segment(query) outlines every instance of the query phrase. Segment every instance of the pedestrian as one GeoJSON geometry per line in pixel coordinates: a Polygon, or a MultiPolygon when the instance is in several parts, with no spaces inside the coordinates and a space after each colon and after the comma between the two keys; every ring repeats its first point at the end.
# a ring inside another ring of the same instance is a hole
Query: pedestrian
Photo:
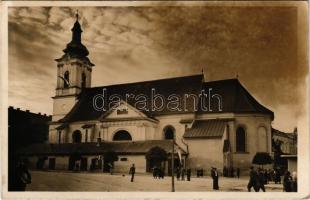
{"type": "MultiPolygon", "coordinates": [[[[190,168],[186,170],[187,177],[187,181],[190,181],[191,175],[191,169],[190,168]]],[[[184,168],[184,170],[185,170],[185,169],[184,168]]]]}
{"type": "Polygon", "coordinates": [[[278,183],[281,184],[281,178],[280,173],[278,169],[275,169],[275,180],[274,181],[276,185],[278,183]]]}
{"type": "Polygon", "coordinates": [[[297,192],[297,172],[293,171],[292,176],[292,186],[291,189],[292,187],[292,192],[297,192]]]}
{"type": "Polygon", "coordinates": [[[135,181],[134,180],[135,170],[135,164],[132,164],[132,166],[129,171],[129,174],[131,174],[131,182],[135,181]]]}
{"type": "Polygon", "coordinates": [[[216,168],[212,167],[210,168],[212,168],[211,171],[211,176],[213,180],[213,190],[219,190],[218,179],[218,172],[216,168]]]}
{"type": "Polygon", "coordinates": [[[164,169],[165,168],[161,167],[159,169],[159,177],[163,179],[164,179],[165,173],[164,169]]]}
{"type": "Polygon", "coordinates": [[[78,162],[75,164],[75,170],[76,172],[80,170],[80,166],[78,162]]]}
{"type": "Polygon", "coordinates": [[[156,179],[157,177],[157,167],[155,165],[152,169],[153,173],[153,178],[156,179]]]}
{"type": "Polygon", "coordinates": [[[182,181],[186,180],[185,179],[186,169],[184,168],[183,167],[181,173],[182,181]]]}
{"type": "Polygon", "coordinates": [[[240,170],[239,166],[236,170],[238,180],[240,177],[240,170]]]}
{"type": "Polygon", "coordinates": [[[263,170],[259,168],[258,173],[258,182],[257,184],[258,188],[258,192],[261,188],[264,193],[265,191],[265,186],[264,188],[265,181],[265,177],[264,172],[263,170]]]}
{"type": "Polygon", "coordinates": [[[110,163],[108,163],[110,175],[113,175],[113,165],[110,163]]]}
{"type": "Polygon", "coordinates": [[[234,167],[231,167],[230,169],[231,173],[230,171],[231,175],[231,177],[235,177],[235,173],[234,175],[235,171],[234,167]]]}
{"type": "Polygon", "coordinates": [[[247,186],[248,192],[251,192],[251,188],[253,187],[256,193],[257,191],[258,193],[258,187],[257,189],[258,181],[258,176],[256,171],[255,171],[253,166],[250,167],[249,178],[249,182],[247,186]]]}
{"type": "Polygon", "coordinates": [[[176,170],[177,178],[178,182],[180,180],[181,172],[181,171],[180,167],[177,167],[176,170]]]}
{"type": "Polygon", "coordinates": [[[268,172],[266,168],[264,171],[264,178],[265,182],[264,183],[265,185],[269,183],[269,181],[268,172]]]}
{"type": "Polygon", "coordinates": [[[224,166],[223,171],[223,176],[226,177],[227,177],[227,172],[228,170],[226,166],[224,166]]]}
{"type": "Polygon", "coordinates": [[[26,185],[31,183],[31,175],[29,171],[28,172],[27,161],[25,160],[23,161],[19,161],[16,167],[16,191],[25,191],[26,189],[26,185]]]}
{"type": "Polygon", "coordinates": [[[292,178],[289,171],[286,171],[284,175],[283,182],[283,191],[288,192],[292,192],[292,178]]]}

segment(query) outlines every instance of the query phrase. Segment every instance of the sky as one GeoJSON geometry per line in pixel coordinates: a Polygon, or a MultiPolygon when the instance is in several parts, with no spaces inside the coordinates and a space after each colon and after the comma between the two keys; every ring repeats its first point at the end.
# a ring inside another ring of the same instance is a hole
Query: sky
{"type": "Polygon", "coordinates": [[[59,58],[63,55],[62,51],[71,40],[71,29],[75,20],[75,14],[78,10],[83,31],[82,42],[90,52],[89,59],[96,65],[93,69],[92,76],[92,86],[99,86],[199,74],[203,68],[206,81],[238,78],[244,87],[262,104],[274,112],[275,116],[272,126],[283,131],[292,131],[299,121],[306,113],[306,82],[308,75],[306,41],[303,16],[306,5],[299,5],[297,1],[295,6],[264,6],[252,5],[216,6],[212,5],[188,6],[181,5],[169,6],[156,5],[139,7],[35,7],[13,7],[9,8],[8,26],[9,58],[9,105],[23,109],[28,109],[33,112],[52,114],[52,98],[55,94],[56,82],[56,63],[54,59],[59,58]]]}

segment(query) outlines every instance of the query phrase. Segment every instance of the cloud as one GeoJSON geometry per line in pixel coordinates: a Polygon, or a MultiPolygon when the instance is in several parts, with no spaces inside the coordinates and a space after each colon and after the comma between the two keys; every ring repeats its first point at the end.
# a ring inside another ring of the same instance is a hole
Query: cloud
{"type": "Polygon", "coordinates": [[[65,46],[71,39],[71,29],[75,20],[76,11],[79,10],[79,18],[83,31],[82,40],[90,52],[89,56],[94,65],[92,85],[96,86],[195,74],[199,73],[203,67],[208,80],[213,80],[233,78],[238,74],[240,81],[261,103],[274,110],[276,115],[275,124],[281,124],[289,119],[296,124],[295,116],[302,112],[304,97],[304,80],[308,73],[307,67],[299,64],[297,38],[297,7],[281,7],[199,6],[172,6],[168,6],[119,7],[10,7],[9,13],[9,97],[11,102],[21,106],[26,105],[29,110],[52,113],[52,101],[50,97],[54,95],[56,84],[56,64],[54,59],[60,57],[65,46]],[[284,114],[283,107],[288,107],[290,117],[280,117],[277,113],[284,114]]]}

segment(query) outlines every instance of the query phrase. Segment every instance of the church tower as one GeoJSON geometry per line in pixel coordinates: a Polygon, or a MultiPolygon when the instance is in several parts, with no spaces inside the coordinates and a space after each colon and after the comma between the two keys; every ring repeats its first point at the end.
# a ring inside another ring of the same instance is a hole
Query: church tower
{"type": "Polygon", "coordinates": [[[81,39],[82,30],[79,21],[79,16],[77,12],[76,17],[76,21],[72,29],[72,38],[71,42],[67,44],[66,48],[63,50],[64,54],[61,58],[55,60],[57,63],[57,79],[56,96],[52,98],[54,99],[53,108],[53,121],[56,121],[62,118],[69,112],[76,102],[77,95],[81,92],[83,88],[91,87],[91,79],[92,67],[95,65],[91,63],[88,57],[89,53],[86,47],[82,44],[81,39]]]}

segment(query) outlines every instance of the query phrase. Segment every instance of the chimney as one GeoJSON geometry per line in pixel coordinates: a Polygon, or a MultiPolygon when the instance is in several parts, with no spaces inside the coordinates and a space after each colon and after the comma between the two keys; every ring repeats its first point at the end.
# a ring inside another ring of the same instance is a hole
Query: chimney
{"type": "Polygon", "coordinates": [[[26,112],[29,113],[29,110],[27,108],[26,112]]]}
{"type": "Polygon", "coordinates": [[[20,108],[15,109],[18,111],[20,111],[20,108]]]}

